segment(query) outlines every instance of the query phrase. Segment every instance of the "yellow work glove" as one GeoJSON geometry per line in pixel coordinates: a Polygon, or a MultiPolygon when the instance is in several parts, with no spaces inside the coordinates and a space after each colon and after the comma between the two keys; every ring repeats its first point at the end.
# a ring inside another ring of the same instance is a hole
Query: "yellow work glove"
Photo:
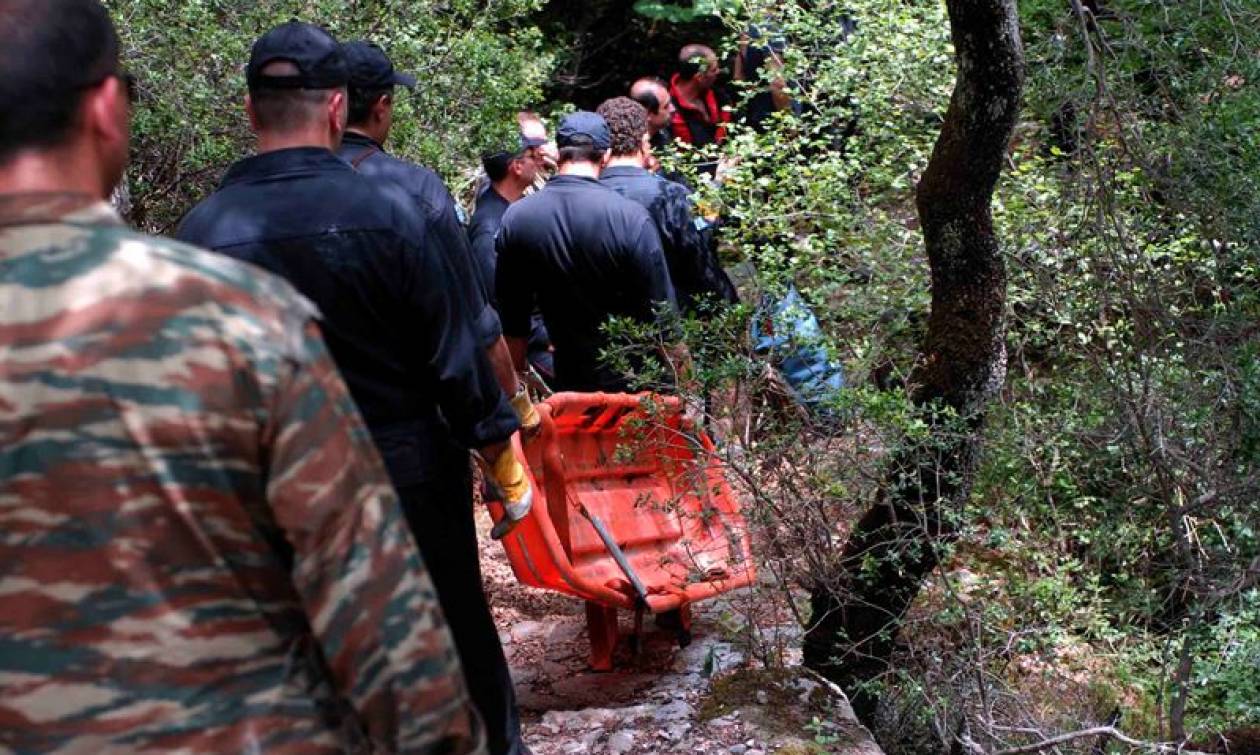
{"type": "Polygon", "coordinates": [[[521,426],[522,437],[529,437],[535,435],[541,427],[541,419],[537,410],[531,400],[527,387],[524,383],[520,383],[518,391],[512,398],[510,402],[512,407],[515,411],[521,426]]]}
{"type": "Polygon", "coordinates": [[[500,539],[508,534],[522,521],[527,517],[532,506],[533,492],[526,470],[509,445],[490,466],[489,470],[492,480],[502,493],[502,502],[505,512],[504,518],[497,523],[491,533],[493,539],[500,539]]]}

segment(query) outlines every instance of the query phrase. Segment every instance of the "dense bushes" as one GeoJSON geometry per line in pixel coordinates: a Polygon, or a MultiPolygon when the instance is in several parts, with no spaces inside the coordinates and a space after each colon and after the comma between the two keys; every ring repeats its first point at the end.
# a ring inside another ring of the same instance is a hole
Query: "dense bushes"
{"type": "MultiPolygon", "coordinates": [[[[1229,2],[1206,9],[1152,1],[1120,9],[1030,1],[1023,6],[1029,81],[1025,109],[995,210],[1009,265],[1009,377],[992,418],[979,487],[956,521],[965,535],[946,558],[947,567],[910,617],[901,664],[889,671],[883,737],[895,751],[949,750],[957,740],[997,748],[1111,720],[1146,740],[1195,738],[1255,721],[1260,672],[1255,622],[1260,551],[1260,460],[1256,454],[1257,260],[1259,148],[1254,132],[1260,17],[1229,2]]],[[[792,281],[818,311],[856,389],[843,400],[840,425],[804,426],[793,416],[753,424],[762,431],[734,459],[759,498],[770,558],[788,591],[831,579],[838,542],[833,524],[879,500],[892,450],[924,442],[925,418],[910,409],[902,382],[914,363],[927,305],[926,271],[911,193],[938,130],[952,74],[946,21],[937,3],[857,3],[752,9],[728,20],[733,31],[769,17],[792,43],[787,59],[805,115],[780,121],[767,133],[740,132],[721,152],[738,160],[722,186],[703,189],[704,203],[723,209],[730,258],[753,262],[759,289],[774,293],[792,281]],[[840,12],[856,21],[857,34],[845,35],[840,12]]],[[[755,394],[761,372],[751,362],[742,373],[755,394]]]]}
{"type": "Polygon", "coordinates": [[[400,0],[365,0],[360,2],[200,0],[170,3],[151,0],[106,0],[123,35],[125,63],[139,79],[140,103],[135,116],[133,158],[129,179],[132,221],[146,229],[169,232],[188,209],[213,189],[227,165],[247,152],[251,144],[244,113],[244,68],[252,41],[269,27],[295,17],[324,25],[340,39],[367,38],[382,44],[400,70],[415,73],[421,81],[413,92],[399,96],[391,147],[451,177],[473,165],[478,152],[513,132],[516,110],[535,104],[551,65],[538,32],[521,20],[537,7],[537,0],[415,2],[400,0]]]}

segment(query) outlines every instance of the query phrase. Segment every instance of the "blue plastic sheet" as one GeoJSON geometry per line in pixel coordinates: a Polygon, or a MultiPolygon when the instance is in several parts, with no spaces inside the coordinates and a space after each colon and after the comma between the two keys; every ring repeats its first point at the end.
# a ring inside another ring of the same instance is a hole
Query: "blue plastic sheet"
{"type": "Polygon", "coordinates": [[[752,336],[755,352],[772,356],[773,363],[794,393],[797,401],[816,414],[831,415],[829,405],[833,405],[845,383],[842,365],[830,358],[823,344],[819,321],[794,285],[779,301],[765,301],[752,323],[752,336]]]}

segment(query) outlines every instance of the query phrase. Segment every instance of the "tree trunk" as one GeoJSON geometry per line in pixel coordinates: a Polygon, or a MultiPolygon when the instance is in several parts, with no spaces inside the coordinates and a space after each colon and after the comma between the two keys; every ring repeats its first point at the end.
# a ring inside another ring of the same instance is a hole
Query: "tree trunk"
{"type": "Polygon", "coordinates": [[[860,684],[876,678],[887,668],[903,618],[925,579],[937,566],[939,547],[954,538],[956,515],[969,495],[979,450],[985,405],[1005,381],[1005,269],[992,223],[991,198],[1017,117],[1023,81],[1023,58],[1015,0],[946,0],[958,67],[955,89],[933,155],[917,188],[916,201],[931,269],[932,305],[922,357],[912,374],[913,398],[934,430],[931,444],[908,444],[893,458],[882,501],[858,521],[842,554],[839,580],[815,586],[811,596],[813,625],[804,642],[806,664],[848,689],[858,715],[869,722],[878,700],[860,684]]]}

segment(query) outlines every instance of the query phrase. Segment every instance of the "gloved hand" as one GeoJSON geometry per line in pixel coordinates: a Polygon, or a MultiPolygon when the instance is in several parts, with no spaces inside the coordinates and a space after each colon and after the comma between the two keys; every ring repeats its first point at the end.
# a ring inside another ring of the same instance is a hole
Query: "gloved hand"
{"type": "Polygon", "coordinates": [[[532,507],[533,493],[529,478],[523,465],[516,455],[509,444],[493,462],[486,466],[493,488],[497,488],[506,514],[493,528],[491,534],[493,539],[501,539],[512,531],[529,513],[532,507]]]}
{"type": "Polygon", "coordinates": [[[521,427],[522,438],[527,438],[537,434],[541,426],[541,417],[532,402],[527,387],[524,382],[520,382],[516,395],[512,397],[510,402],[518,417],[521,427]]]}

